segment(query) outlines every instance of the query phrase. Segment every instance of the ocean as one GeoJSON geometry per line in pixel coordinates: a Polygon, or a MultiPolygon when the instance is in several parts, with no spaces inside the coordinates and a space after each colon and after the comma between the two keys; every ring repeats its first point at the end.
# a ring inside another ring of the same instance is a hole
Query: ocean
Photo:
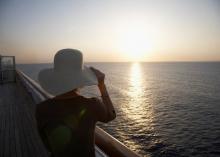
{"type": "MultiPolygon", "coordinates": [[[[98,123],[99,126],[130,148],[142,156],[148,155],[154,157],[187,157],[191,156],[200,157],[220,157],[220,62],[181,62],[161,63],[85,63],[89,66],[93,66],[106,74],[106,84],[115,107],[117,115],[115,120],[106,124],[98,123]]],[[[37,81],[37,76],[39,71],[44,68],[52,67],[52,64],[21,64],[16,66],[30,77],[37,81]]],[[[87,87],[82,89],[82,92],[85,96],[100,97],[96,87],[87,87]]]]}

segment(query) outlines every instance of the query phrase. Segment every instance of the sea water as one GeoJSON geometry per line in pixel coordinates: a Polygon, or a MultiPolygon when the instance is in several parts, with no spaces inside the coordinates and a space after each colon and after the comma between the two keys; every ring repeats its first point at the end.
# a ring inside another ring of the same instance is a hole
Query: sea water
{"type": "MultiPolygon", "coordinates": [[[[182,156],[215,157],[220,156],[220,62],[182,62],[180,63],[87,63],[88,66],[92,66],[101,70],[106,74],[106,84],[115,107],[117,115],[115,120],[106,124],[98,123],[99,126],[123,143],[131,149],[143,156],[148,155],[154,157],[161,157],[165,156],[174,157],[182,156]]],[[[16,66],[29,76],[37,81],[37,76],[39,71],[44,68],[51,68],[52,64],[25,64],[16,66]]],[[[95,87],[82,88],[82,93],[87,96],[100,97],[99,93],[95,87]]]]}

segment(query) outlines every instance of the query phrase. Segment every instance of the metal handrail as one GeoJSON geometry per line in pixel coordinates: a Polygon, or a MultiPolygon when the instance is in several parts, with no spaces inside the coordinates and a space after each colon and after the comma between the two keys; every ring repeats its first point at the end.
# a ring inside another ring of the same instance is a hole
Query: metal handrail
{"type": "Polygon", "coordinates": [[[31,84],[31,87],[32,85],[35,89],[36,90],[43,96],[44,96],[45,99],[53,98],[54,96],[45,91],[40,85],[35,82],[37,81],[35,81],[25,74],[20,70],[16,69],[17,74],[21,77],[25,79],[27,82],[31,84]]]}
{"type": "MultiPolygon", "coordinates": [[[[127,147],[119,141],[109,134],[102,129],[100,127],[96,126],[95,133],[95,142],[98,147],[107,154],[111,157],[139,157],[139,155],[134,152],[127,147]]],[[[54,96],[45,91],[43,88],[32,79],[25,74],[21,71],[17,69],[16,70],[16,71],[19,77],[24,79],[26,81],[39,93],[46,99],[54,97],[54,96]]]]}

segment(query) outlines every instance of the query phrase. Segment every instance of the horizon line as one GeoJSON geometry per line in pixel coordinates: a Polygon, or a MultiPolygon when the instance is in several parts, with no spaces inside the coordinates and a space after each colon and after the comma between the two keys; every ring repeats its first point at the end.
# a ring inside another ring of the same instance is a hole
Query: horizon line
{"type": "MultiPolygon", "coordinates": [[[[220,60],[216,60],[211,61],[86,61],[83,63],[211,63],[220,62],[220,60]]],[[[39,63],[15,63],[18,64],[51,64],[54,62],[41,62],[39,63]]]]}

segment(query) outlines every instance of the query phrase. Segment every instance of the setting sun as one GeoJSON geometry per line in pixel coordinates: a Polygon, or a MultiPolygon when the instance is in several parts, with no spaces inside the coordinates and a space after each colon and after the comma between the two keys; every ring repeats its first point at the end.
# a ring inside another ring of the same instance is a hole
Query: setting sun
{"type": "Polygon", "coordinates": [[[139,61],[143,61],[151,51],[152,47],[152,44],[150,40],[149,41],[149,37],[147,34],[144,29],[140,28],[138,25],[134,25],[122,30],[121,29],[120,33],[118,46],[121,53],[130,61],[135,62],[139,61]]]}

